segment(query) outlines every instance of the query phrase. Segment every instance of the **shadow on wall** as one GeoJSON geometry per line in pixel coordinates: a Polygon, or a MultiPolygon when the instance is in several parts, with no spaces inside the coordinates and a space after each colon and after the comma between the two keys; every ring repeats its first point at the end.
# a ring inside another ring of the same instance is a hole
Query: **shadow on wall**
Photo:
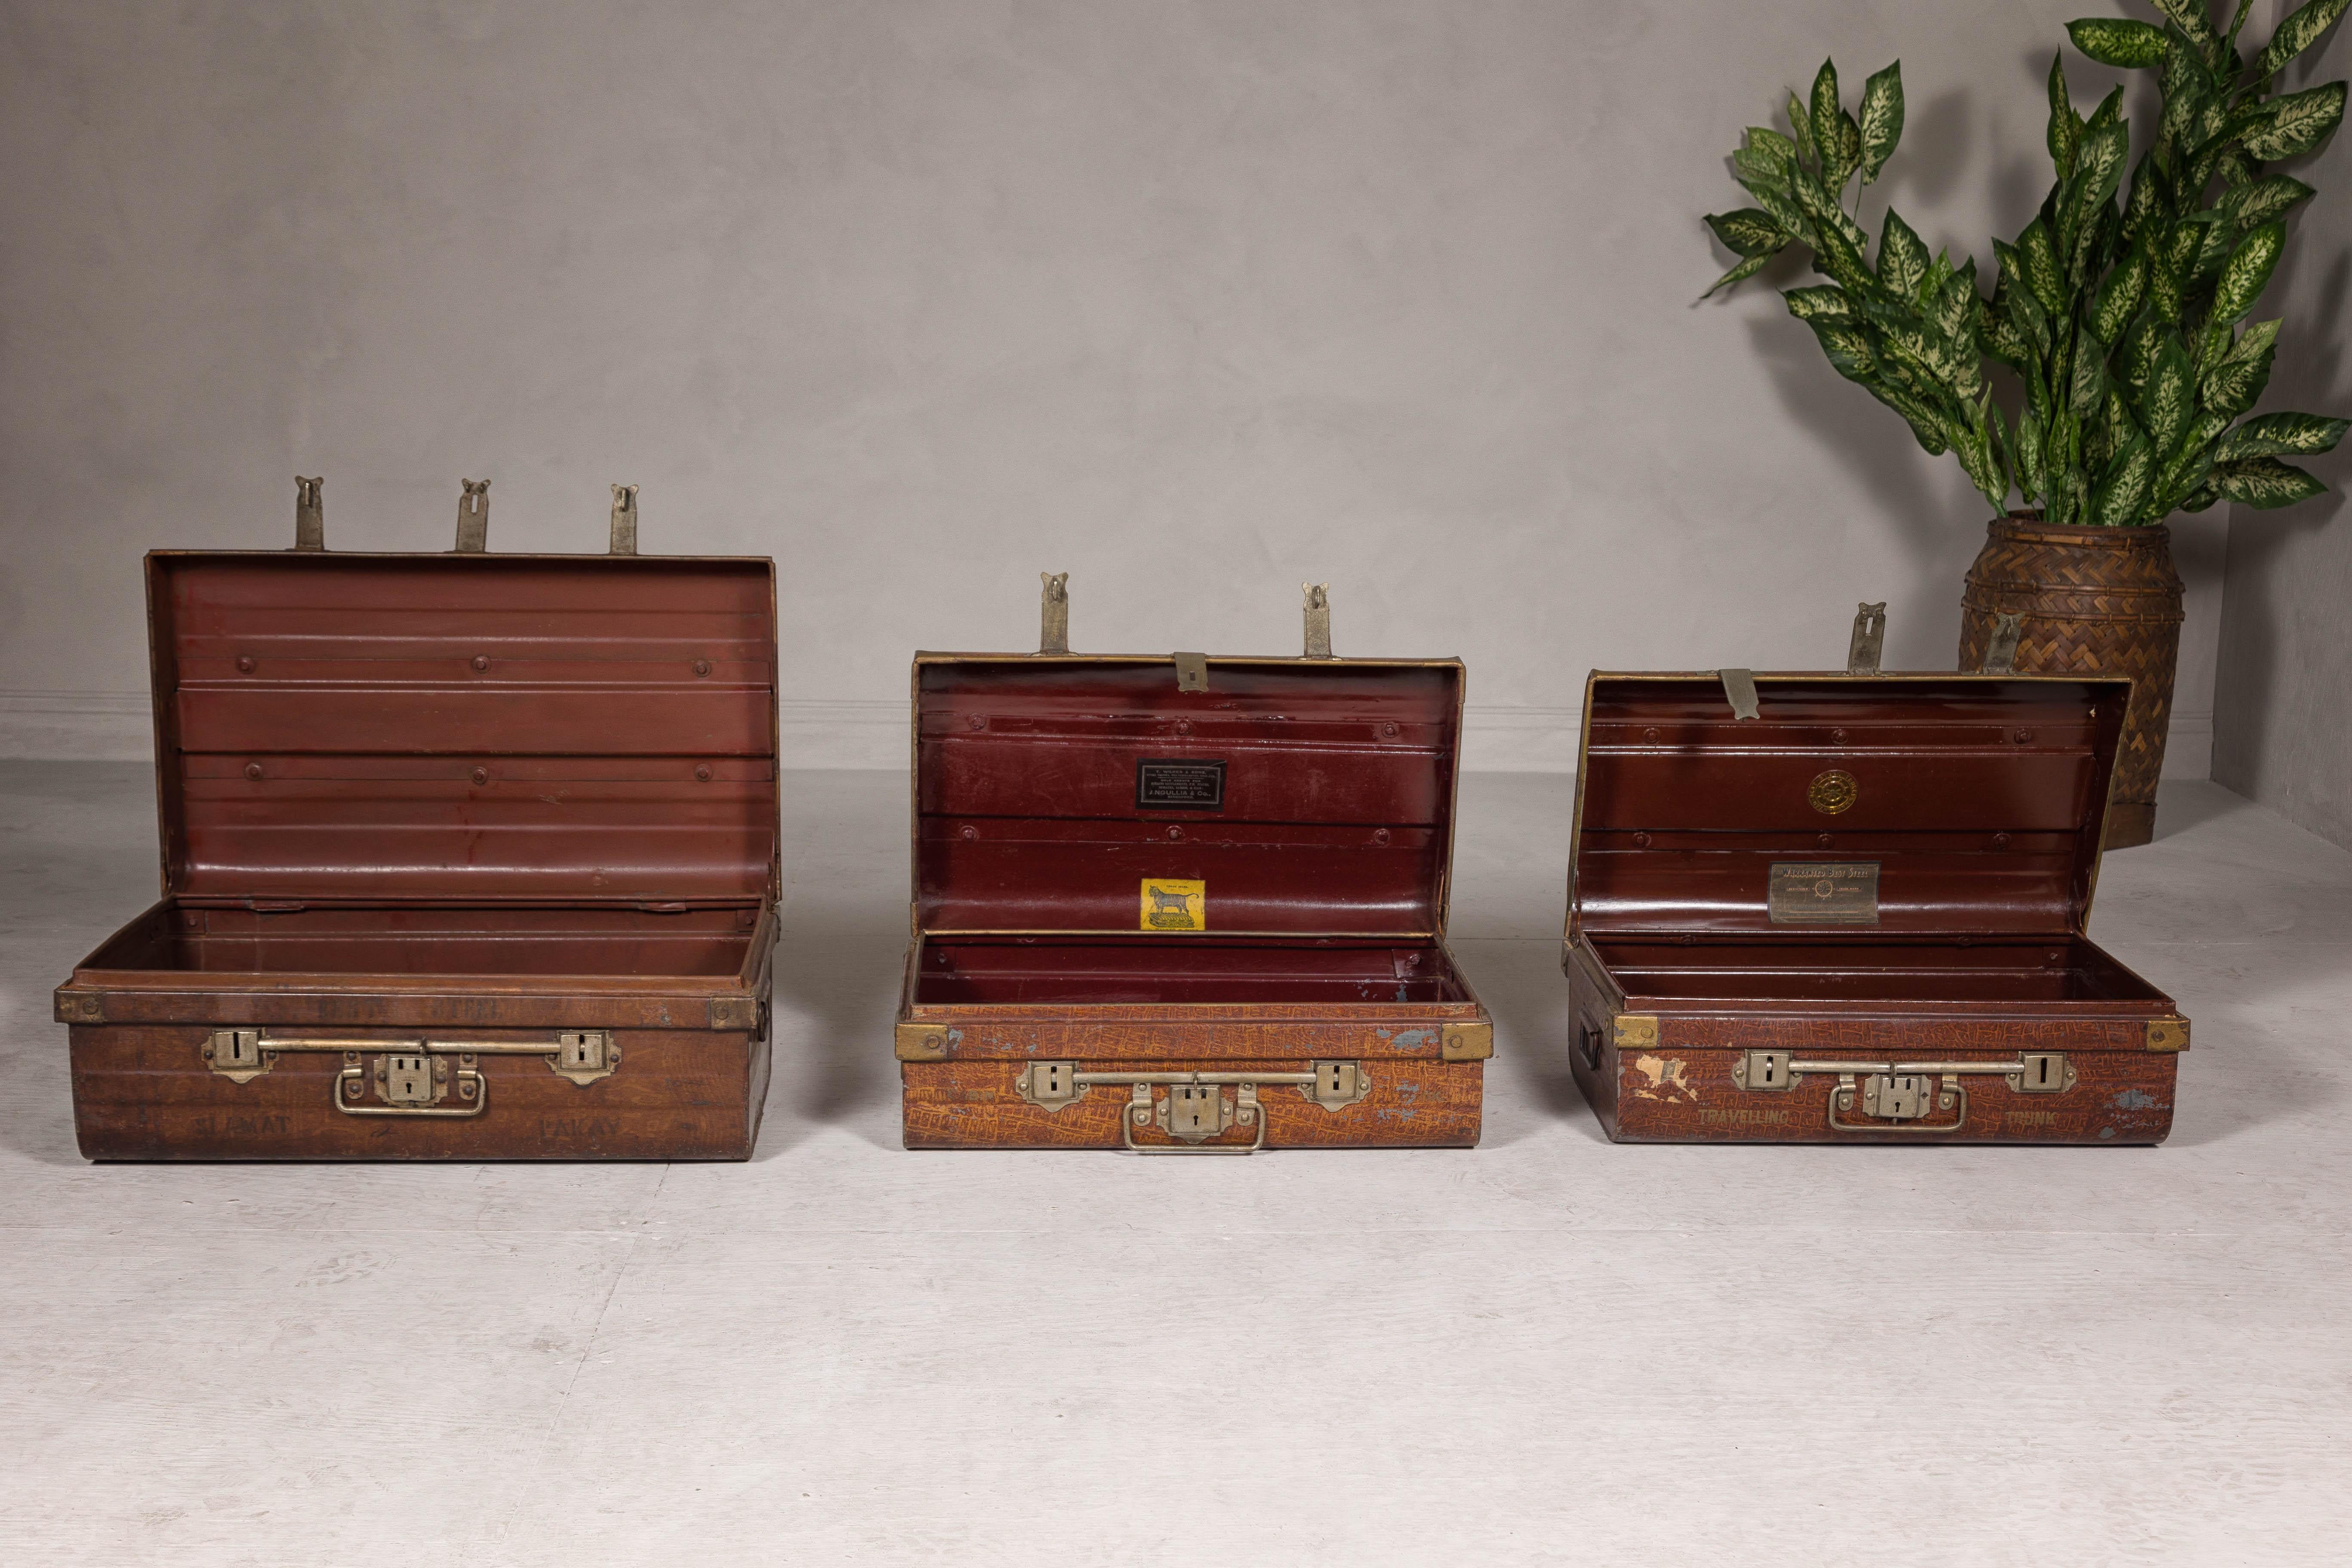
{"type": "MultiPolygon", "coordinates": [[[[2306,605],[2299,616],[2288,542],[2330,526],[2347,526],[2340,463],[2314,467],[2332,486],[2327,493],[2277,514],[2231,508],[2214,722],[2213,779],[2252,798],[2263,798],[2265,776],[2279,769],[2273,731],[2283,707],[2305,708],[2281,682],[2282,638],[2291,630],[2314,624],[2306,605]]],[[[2324,267],[2310,310],[2290,311],[2282,342],[2294,357],[2261,401],[2260,409],[2333,413],[2352,401],[2344,385],[2345,348],[2336,331],[2352,292],[2352,247],[2339,246],[2330,253],[2315,251],[2307,226],[2289,247],[2271,286],[2275,299],[2297,298],[2297,275],[2324,267]]],[[[2341,605],[2322,612],[2327,625],[2340,629],[2341,605]]]]}

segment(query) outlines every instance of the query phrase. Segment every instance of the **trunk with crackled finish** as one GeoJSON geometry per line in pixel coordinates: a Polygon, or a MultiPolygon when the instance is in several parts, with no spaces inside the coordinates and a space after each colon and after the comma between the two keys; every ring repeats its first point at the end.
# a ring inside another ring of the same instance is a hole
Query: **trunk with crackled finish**
{"type": "Polygon", "coordinates": [[[1458,662],[1101,658],[920,655],[914,670],[914,931],[897,1029],[908,1148],[1094,1148],[1205,1153],[1286,1147],[1466,1146],[1476,1142],[1491,1020],[1460,973],[1444,937],[1463,681],[1458,662]]]}
{"type": "Polygon", "coordinates": [[[769,1006],[778,877],[772,565],[765,561],[525,556],[377,556],[294,552],[157,552],[148,563],[164,898],[80,963],[54,1002],[68,1041],[79,1142],[91,1159],[745,1159],[752,1150],[769,1073],[769,1006]]]}
{"type": "Polygon", "coordinates": [[[2171,1128],[2178,1053],[2189,1047],[2189,1025],[2168,997],[2096,946],[2084,933],[2128,682],[2097,678],[1756,676],[1757,716],[1736,718],[1718,675],[1595,675],[1589,686],[1563,964],[1572,989],[1571,1070],[1607,1132],[1618,1142],[1753,1142],[2158,1143],[2171,1128]]]}

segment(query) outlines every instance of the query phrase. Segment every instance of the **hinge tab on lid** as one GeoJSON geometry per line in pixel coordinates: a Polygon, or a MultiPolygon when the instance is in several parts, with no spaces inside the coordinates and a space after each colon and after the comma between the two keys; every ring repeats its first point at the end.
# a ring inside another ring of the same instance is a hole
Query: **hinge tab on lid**
{"type": "Polygon", "coordinates": [[[485,552],[487,549],[488,492],[490,481],[476,481],[461,479],[461,497],[459,504],[455,548],[456,552],[485,552]]]}
{"type": "Polygon", "coordinates": [[[1206,692],[1209,689],[1205,656],[1200,653],[1176,652],[1172,657],[1176,673],[1178,690],[1189,692],[1206,692]]]}
{"type": "Polygon", "coordinates": [[[323,477],[307,478],[298,475],[295,538],[294,550],[305,552],[323,552],[325,548],[323,530],[323,477]]]}
{"type": "Polygon", "coordinates": [[[1068,574],[1041,574],[1042,583],[1040,654],[1065,654],[1068,652],[1068,605],[1066,585],[1068,574]]]}
{"type": "Polygon", "coordinates": [[[2022,614],[1996,614],[1993,626],[1979,671],[1986,674],[2010,674],[2014,672],[2014,663],[2021,632],[2022,614]]]}
{"type": "Polygon", "coordinates": [[[1751,721],[1759,719],[1759,700],[1752,673],[1744,668],[1718,670],[1725,695],[1738,721],[1751,721]]]}
{"type": "Polygon", "coordinates": [[[608,553],[614,555],[636,555],[638,541],[637,486],[614,483],[612,487],[612,502],[608,553]]]}
{"type": "Polygon", "coordinates": [[[1328,659],[1335,658],[1331,647],[1330,615],[1328,595],[1328,584],[1304,584],[1305,658],[1312,659],[1328,659]]]}
{"type": "Polygon", "coordinates": [[[1885,602],[1874,603],[1859,603],[1851,635],[1847,669],[1848,675],[1873,676],[1880,674],[1885,626],[1885,602]]]}

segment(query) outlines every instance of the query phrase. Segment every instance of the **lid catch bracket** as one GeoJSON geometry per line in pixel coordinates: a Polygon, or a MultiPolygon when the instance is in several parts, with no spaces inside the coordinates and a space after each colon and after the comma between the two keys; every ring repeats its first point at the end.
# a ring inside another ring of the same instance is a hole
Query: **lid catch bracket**
{"type": "Polygon", "coordinates": [[[1304,657],[1310,659],[1329,659],[1336,657],[1332,652],[1328,584],[1303,584],[1305,636],[1304,657]]]}
{"type": "Polygon", "coordinates": [[[325,550],[323,521],[323,476],[308,478],[298,475],[294,550],[301,552],[321,552],[325,550]]]}
{"type": "Polygon", "coordinates": [[[1875,676],[1881,673],[1882,656],[1886,621],[1885,602],[1874,603],[1860,603],[1853,621],[1848,657],[1847,674],[1854,676],[1875,676]]]}
{"type": "Polygon", "coordinates": [[[638,519],[637,505],[638,485],[612,484],[612,501],[608,553],[616,556],[635,556],[638,552],[638,519]]]}
{"type": "Polygon", "coordinates": [[[1752,672],[1745,668],[1727,668],[1717,671],[1727,701],[1737,721],[1752,721],[1759,719],[1759,699],[1752,672]]]}
{"type": "Polygon", "coordinates": [[[1066,586],[1068,573],[1042,574],[1040,654],[1068,654],[1068,602],[1066,586]]]}
{"type": "Polygon", "coordinates": [[[2022,614],[1997,613],[1980,668],[1980,673],[2003,675],[2014,673],[2015,658],[2021,634],[2022,614]]]}
{"type": "Polygon", "coordinates": [[[461,479],[461,497],[459,501],[455,547],[455,552],[478,553],[487,552],[488,495],[490,480],[476,481],[461,479]]]}

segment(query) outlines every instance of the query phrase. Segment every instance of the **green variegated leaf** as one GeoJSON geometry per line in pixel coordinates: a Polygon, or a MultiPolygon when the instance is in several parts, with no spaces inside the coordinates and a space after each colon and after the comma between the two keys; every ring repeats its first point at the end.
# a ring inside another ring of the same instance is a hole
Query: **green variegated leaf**
{"type": "Polygon", "coordinates": [[[2208,510],[2220,500],[2219,493],[2209,483],[2200,486],[2182,499],[2177,510],[2193,513],[2208,510]]]}
{"type": "Polygon", "coordinates": [[[1832,233],[1843,237],[1846,247],[1857,257],[1869,244],[1869,236],[1842,209],[1833,192],[1801,167],[1793,173],[1791,185],[1798,205],[1812,224],[1817,249],[1824,237],[1832,233]]]}
{"type": "Polygon", "coordinates": [[[2193,378],[2189,357],[2178,340],[2168,334],[2159,349],[2147,381],[2137,400],[2141,423],[2157,451],[2168,453],[2193,416],[2193,378]]]}
{"type": "Polygon", "coordinates": [[[1769,128],[1750,126],[1745,132],[1744,149],[1769,160],[1784,168],[1794,163],[1799,154],[1797,146],[1790,139],[1769,128]]]}
{"type": "Polygon", "coordinates": [[[1851,322],[1857,319],[1852,302],[1842,289],[1832,284],[1803,287],[1784,290],[1783,297],[1792,315],[1808,321],[1851,322]]]}
{"type": "Polygon", "coordinates": [[[2142,318],[2128,331],[2116,355],[2114,368],[2116,378],[2135,401],[2143,394],[2165,343],[2175,340],[2175,334],[2161,321],[2150,316],[2142,318]]]}
{"type": "Polygon", "coordinates": [[[2213,319],[2234,324],[2252,310],[2269,281],[2283,251],[2284,236],[2284,225],[2274,221],[2252,229],[2231,254],[2217,283],[2210,314],[2213,319]]]}
{"type": "Polygon", "coordinates": [[[1826,357],[1840,374],[1855,381],[1864,381],[1877,374],[1878,363],[1865,333],[1856,326],[1840,322],[1816,321],[1807,323],[1812,328],[1826,357]]]}
{"type": "Polygon", "coordinates": [[[2018,237],[2017,250],[2021,262],[2023,279],[2040,303],[2052,317],[2066,316],[2063,270],[2050,231],[2038,217],[2018,237]]]}
{"type": "Polygon", "coordinates": [[[1704,220],[1725,247],[1742,258],[1769,257],[1790,243],[1792,236],[1767,213],[1755,208],[1744,208],[1723,214],[1706,216],[1704,220]]]}
{"type": "Polygon", "coordinates": [[[1991,300],[1979,300],[1977,310],[1976,334],[1982,351],[2011,369],[2022,372],[2029,356],[2029,346],[2012,321],[2006,295],[2007,279],[2001,279],[1991,300]]]}
{"type": "Polygon", "coordinates": [[[2061,184],[2073,177],[2083,123],[2073,109],[2063,68],[2063,56],[2054,55],[2047,83],[2050,111],[2045,141],[2061,184]]]}
{"type": "Polygon", "coordinates": [[[1968,428],[1956,433],[1955,450],[1969,479],[1997,512],[2004,508],[2011,480],[2001,461],[1996,433],[1998,416],[1991,412],[1989,392],[1981,404],[1972,406],[1968,428]]]}
{"type": "Polygon", "coordinates": [[[2019,486],[2029,505],[2038,500],[2046,484],[2043,446],[2043,428],[2041,419],[2032,408],[2020,412],[2014,441],[2014,467],[2019,486]]]}
{"type": "Polygon", "coordinates": [[[2151,155],[2144,153],[2133,174],[2121,230],[2121,237],[2126,245],[2138,243],[2152,225],[2159,225],[2166,214],[2161,174],[2153,167],[2151,155]]]}
{"type": "Polygon", "coordinates": [[[2252,66],[2255,76],[2268,79],[2313,44],[2345,13],[2348,0],[2312,0],[2291,14],[2282,22],[2252,66]]]}
{"type": "Polygon", "coordinates": [[[2215,165],[2215,172],[2226,188],[2231,189],[2250,184],[2259,174],[2259,166],[2240,149],[2231,149],[2224,153],[2215,165]]]}
{"type": "Polygon", "coordinates": [[[2090,329],[2103,343],[2114,345],[2137,314],[2147,291],[2150,268],[2145,251],[2135,245],[2121,264],[2111,269],[2095,296],[2089,322],[2090,329]]]}
{"type": "Polygon", "coordinates": [[[2246,137],[2243,146],[2246,154],[2263,163],[2299,156],[2315,149],[2341,121],[2346,107],[2347,83],[2336,81],[2269,100],[2273,111],[2267,123],[2246,137]]]}
{"type": "Polygon", "coordinates": [[[1767,252],[1745,258],[1722,275],[1700,298],[1705,299],[1760,272],[1773,258],[1772,253],[1767,252]]]}
{"type": "Polygon", "coordinates": [[[1838,77],[1832,59],[1824,59],[1811,87],[1809,105],[1810,125],[1822,164],[1823,182],[1830,184],[1829,174],[1837,149],[1836,122],[1843,114],[1838,77]]]}
{"type": "Polygon", "coordinates": [[[1765,153],[1744,147],[1735,150],[1730,156],[1736,180],[1744,186],[1759,183],[1786,187],[1790,165],[1765,153]]]}
{"type": "Polygon", "coordinates": [[[1941,456],[1950,446],[1949,433],[1945,422],[1937,414],[1900,387],[1885,382],[1871,380],[1863,383],[1866,389],[1906,419],[1920,446],[1931,456],[1941,456]]]}
{"type": "Polygon", "coordinates": [[[1785,110],[1790,121],[1792,140],[1804,162],[1818,163],[1818,151],[1814,141],[1809,114],[1800,98],[1792,91],[1789,97],[1785,110]]]}
{"type": "Polygon", "coordinates": [[[2076,355],[2071,373],[2066,406],[2079,419],[2089,421],[2100,411],[2108,386],[2104,363],[2099,354],[2085,352],[2076,355]]]}
{"type": "Polygon", "coordinates": [[[2134,430],[2106,466],[2093,499],[2089,521],[2101,526],[2126,526],[2136,521],[2149,495],[2154,478],[2155,459],[2147,437],[2134,430]]]}
{"type": "Polygon", "coordinates": [[[1784,176],[1776,181],[1742,179],[1738,182],[1753,197],[1777,226],[1810,246],[1815,241],[1816,232],[1813,224],[1795,200],[1791,188],[1784,176]]]}
{"type": "Polygon", "coordinates": [[[1859,127],[1862,181],[1865,185],[1873,184],[1899,142],[1905,121],[1905,102],[1898,60],[1867,79],[1862,103],[1859,127]]]}
{"type": "MultiPolygon", "coordinates": [[[[1976,357],[1971,330],[1979,298],[1976,290],[1975,264],[1971,257],[1941,282],[1932,299],[1931,316],[1934,326],[1945,341],[1961,352],[1967,363],[1973,366],[1976,357]]],[[[1973,388],[1964,395],[1974,397],[1973,388]]]]}
{"type": "Polygon", "coordinates": [[[2221,52],[2222,40],[2215,29],[2207,8],[2207,0],[2152,0],[2156,6],[2198,49],[2207,62],[2214,61],[2221,52]]]}
{"type": "Polygon", "coordinates": [[[2191,289],[2218,278],[2236,247],[2237,236],[2225,220],[2200,226],[2203,232],[2198,251],[2188,267],[2188,279],[2191,289]]]}
{"type": "Polygon", "coordinates": [[[1824,171],[1823,182],[1834,191],[1841,191],[1860,167],[1863,157],[1863,143],[1858,125],[1852,115],[1841,110],[1832,123],[1834,134],[1822,134],[1824,171]]]}
{"type": "Polygon", "coordinates": [[[2194,145],[2204,139],[2197,133],[2197,126],[2206,111],[2213,106],[2213,90],[2210,75],[2191,47],[2176,34],[2169,38],[2160,90],[2162,105],[2157,144],[2158,151],[2194,145]]]}
{"type": "Polygon", "coordinates": [[[2280,412],[2253,417],[2229,433],[2214,452],[2214,460],[2221,462],[2263,456],[2322,454],[2335,448],[2352,422],[2291,412],[2280,412]]]}
{"type": "Polygon", "coordinates": [[[2252,408],[2266,387],[2273,362],[2278,322],[2273,321],[2249,326],[2239,336],[2236,343],[2220,363],[2207,369],[2200,381],[2199,395],[2200,404],[2210,411],[2235,416],[2252,408]]]}
{"type": "Polygon", "coordinates": [[[2105,65],[2126,68],[2160,66],[2165,57],[2166,38],[2162,29],[2137,20],[2093,18],[2067,23],[2067,31],[2077,47],[2089,58],[2105,65]]]}
{"type": "Polygon", "coordinates": [[[2311,186],[2285,174],[2273,174],[2228,191],[2215,205],[2236,232],[2242,233],[2263,224],[2282,218],[2291,208],[2315,194],[2311,186]]]}
{"type": "Polygon", "coordinates": [[[2220,496],[2235,503],[2263,510],[2282,507],[2325,492],[2326,486],[2311,474],[2272,457],[2257,457],[2215,466],[2210,482],[2220,496]]]}
{"type": "Polygon", "coordinates": [[[1891,206],[1885,216],[1879,247],[1877,267],[1879,281],[1893,294],[1906,300],[1916,300],[1929,267],[1929,257],[1924,243],[1891,206]]]}
{"type": "Polygon", "coordinates": [[[2152,500],[2158,516],[2178,507],[2181,495],[2200,482],[2210,466],[2211,443],[2229,424],[2229,416],[2208,413],[2200,416],[2183,435],[2161,466],[2152,500]]]}

